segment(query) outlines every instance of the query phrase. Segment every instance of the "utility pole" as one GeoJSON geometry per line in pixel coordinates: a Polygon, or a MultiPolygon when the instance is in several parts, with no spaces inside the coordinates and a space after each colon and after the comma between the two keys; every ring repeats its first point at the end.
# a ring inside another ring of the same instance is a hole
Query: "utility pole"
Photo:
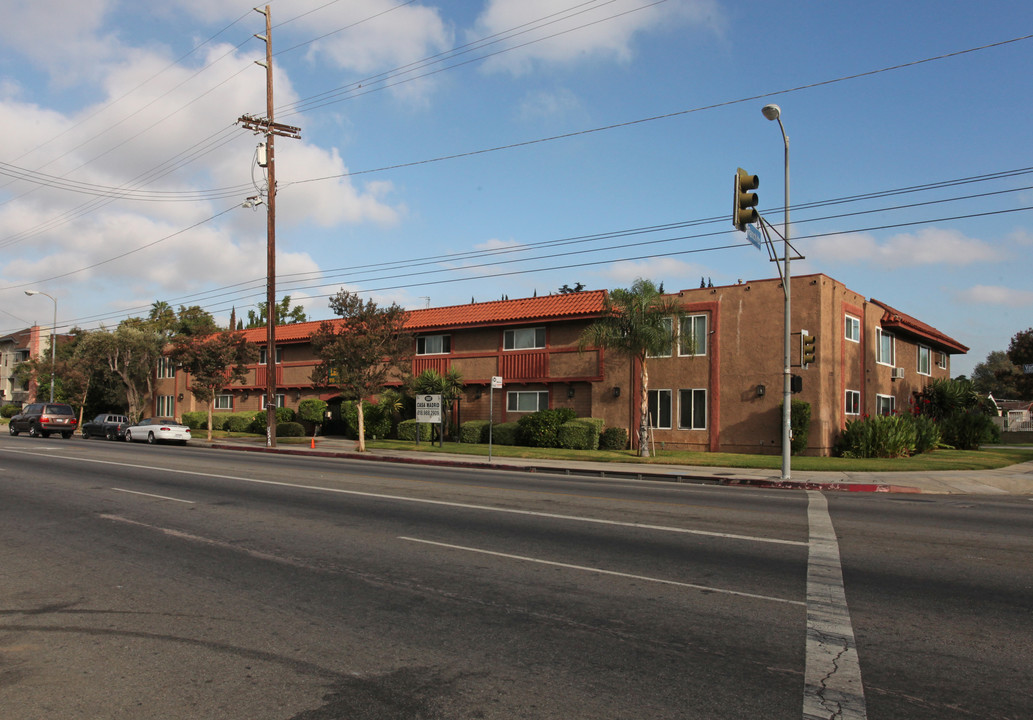
{"type": "Polygon", "coordinates": [[[267,172],[267,358],[266,408],[267,428],[267,447],[276,447],[276,338],[275,247],[275,205],[276,189],[274,151],[274,137],[278,135],[300,140],[300,128],[274,123],[272,42],[271,44],[271,17],[270,6],[266,5],[264,10],[255,7],[256,11],[264,15],[266,24],[265,35],[254,35],[266,43],[266,57],[264,62],[255,61],[266,69],[266,88],[267,102],[266,117],[258,118],[248,115],[241,116],[238,120],[246,128],[265,135],[265,156],[267,172]]]}

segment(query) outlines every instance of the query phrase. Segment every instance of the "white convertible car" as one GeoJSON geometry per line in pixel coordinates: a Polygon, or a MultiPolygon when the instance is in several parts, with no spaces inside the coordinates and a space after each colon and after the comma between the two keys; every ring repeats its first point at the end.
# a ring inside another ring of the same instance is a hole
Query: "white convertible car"
{"type": "Polygon", "coordinates": [[[160,442],[175,442],[184,445],[191,437],[190,428],[171,418],[159,418],[145,418],[138,423],[125,429],[125,440],[131,442],[135,441],[140,442],[145,441],[152,444],[160,442]]]}

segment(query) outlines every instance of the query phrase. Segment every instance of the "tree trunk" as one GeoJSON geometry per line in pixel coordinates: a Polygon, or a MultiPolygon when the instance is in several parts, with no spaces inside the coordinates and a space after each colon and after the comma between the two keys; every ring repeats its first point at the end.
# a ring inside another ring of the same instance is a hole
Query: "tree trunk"
{"type": "Polygon", "coordinates": [[[650,457],[648,438],[649,419],[648,410],[648,374],[646,362],[644,358],[640,358],[640,378],[641,382],[640,395],[640,417],[639,440],[639,457],[650,457]]]}
{"type": "Polygon", "coordinates": [[[364,434],[364,420],[363,403],[360,399],[357,404],[358,443],[358,452],[365,452],[366,450],[364,434]]]}
{"type": "Polygon", "coordinates": [[[212,439],[213,411],[214,401],[214,397],[208,404],[207,411],[208,409],[207,418],[207,440],[210,442],[212,439]]]}

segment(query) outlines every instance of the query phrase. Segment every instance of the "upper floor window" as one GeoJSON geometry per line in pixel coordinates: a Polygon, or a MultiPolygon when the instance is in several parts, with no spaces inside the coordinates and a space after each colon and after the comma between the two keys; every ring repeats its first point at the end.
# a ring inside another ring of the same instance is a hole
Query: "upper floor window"
{"type": "Polygon", "coordinates": [[[938,354],[937,366],[941,369],[947,369],[947,360],[948,356],[946,352],[942,352],[938,354]]]}
{"type": "MultiPolygon", "coordinates": [[[[262,347],[260,350],[259,365],[268,365],[268,356],[266,347],[262,347]]],[[[275,363],[279,365],[282,361],[282,347],[276,347],[275,358],[275,363]]]]}
{"type": "Polygon", "coordinates": [[[690,315],[682,318],[680,324],[679,356],[701,356],[707,354],[708,326],[708,319],[706,315],[690,315]]]}
{"type": "Polygon", "coordinates": [[[159,378],[171,378],[175,377],[175,366],[171,359],[167,357],[162,357],[158,359],[157,376],[159,378]]]}
{"type": "Polygon", "coordinates": [[[663,327],[663,331],[667,339],[665,346],[661,353],[648,355],[648,357],[671,357],[673,350],[674,338],[673,331],[673,318],[669,317],[661,318],[661,323],[663,327]]]}
{"type": "Polygon", "coordinates": [[[918,346],[917,351],[917,373],[924,375],[931,375],[931,348],[924,346],[918,346]]]}
{"type": "Polygon", "coordinates": [[[546,331],[545,327],[534,327],[530,328],[517,328],[504,331],[504,350],[540,349],[546,347],[546,331]]]}
{"type": "Polygon", "coordinates": [[[856,342],[860,342],[861,334],[860,319],[850,315],[845,315],[845,338],[850,341],[856,342]]]}
{"type": "Polygon", "coordinates": [[[451,352],[451,335],[429,335],[417,337],[416,342],[417,344],[416,355],[442,354],[447,354],[451,352]]]}
{"type": "Polygon", "coordinates": [[[876,331],[877,337],[877,353],[876,360],[878,364],[895,365],[895,354],[894,337],[878,327],[876,331]]]}

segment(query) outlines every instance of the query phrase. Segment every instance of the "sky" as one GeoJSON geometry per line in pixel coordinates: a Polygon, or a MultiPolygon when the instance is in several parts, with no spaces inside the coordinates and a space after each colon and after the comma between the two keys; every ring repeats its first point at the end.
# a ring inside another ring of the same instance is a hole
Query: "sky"
{"type": "MultiPolygon", "coordinates": [[[[731,188],[737,166],[759,176],[760,214],[783,230],[785,146],[778,124],[763,117],[761,107],[777,102],[790,145],[790,236],[797,255],[792,274],[823,273],[927,323],[972,349],[952,359],[952,373],[964,374],[1033,323],[1030,260],[1033,242],[1033,4],[1024,1],[827,3],[699,0],[274,0],[270,4],[274,122],[301,128],[301,139],[275,138],[276,294],[304,307],[310,320],[332,317],[327,298],[342,289],[412,309],[549,294],[565,285],[612,290],[643,276],[671,291],[776,277],[775,264],[731,227],[731,188]]],[[[56,299],[58,329],[112,327],[126,317],[145,316],[155,301],[206,308],[224,325],[233,309],[242,318],[266,297],[267,205],[245,206],[267,193],[266,174],[255,162],[260,138],[237,121],[243,116],[266,117],[265,16],[248,3],[231,0],[15,0],[6,3],[0,39],[0,335],[53,321],[54,305],[39,290],[56,299]]]]}

